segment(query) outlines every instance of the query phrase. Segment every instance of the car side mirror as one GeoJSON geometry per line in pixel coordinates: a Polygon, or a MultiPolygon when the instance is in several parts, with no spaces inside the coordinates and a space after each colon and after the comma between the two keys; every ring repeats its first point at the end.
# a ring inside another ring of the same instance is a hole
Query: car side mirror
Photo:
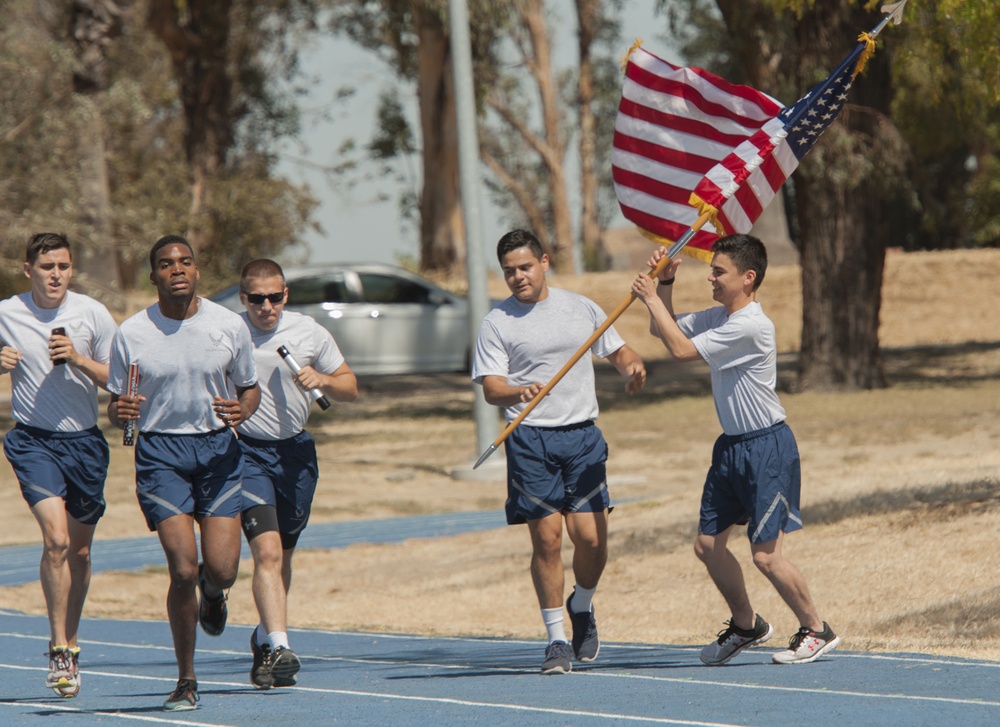
{"type": "Polygon", "coordinates": [[[450,303],[450,299],[442,293],[437,291],[432,291],[428,296],[429,303],[436,306],[445,305],[450,303]]]}

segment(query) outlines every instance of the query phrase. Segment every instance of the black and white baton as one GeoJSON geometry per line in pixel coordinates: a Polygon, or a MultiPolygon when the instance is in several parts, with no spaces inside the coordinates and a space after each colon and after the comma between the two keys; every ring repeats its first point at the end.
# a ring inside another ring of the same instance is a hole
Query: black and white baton
{"type": "MultiPolygon", "coordinates": [[[[277,350],[279,354],[293,372],[297,373],[302,369],[292,356],[286,346],[282,345],[277,350]]],[[[327,410],[330,406],[330,402],[319,388],[312,388],[308,393],[319,405],[322,410],[327,410]]]]}

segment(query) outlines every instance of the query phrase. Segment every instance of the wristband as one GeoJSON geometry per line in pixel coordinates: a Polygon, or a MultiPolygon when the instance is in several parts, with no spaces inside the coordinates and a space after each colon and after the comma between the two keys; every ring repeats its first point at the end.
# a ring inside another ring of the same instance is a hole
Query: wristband
{"type": "Polygon", "coordinates": [[[661,280],[659,281],[659,285],[664,286],[669,286],[673,284],[675,279],[676,278],[672,278],[668,280],[661,280]]]}

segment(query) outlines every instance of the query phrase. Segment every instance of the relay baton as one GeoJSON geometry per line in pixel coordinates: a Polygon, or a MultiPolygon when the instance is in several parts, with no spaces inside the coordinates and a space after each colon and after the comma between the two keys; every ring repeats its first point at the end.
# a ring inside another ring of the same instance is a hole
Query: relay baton
{"type": "MultiPolygon", "coordinates": [[[[293,372],[297,373],[302,369],[292,356],[286,346],[282,345],[277,350],[279,354],[293,372]]],[[[312,399],[317,402],[322,410],[327,410],[330,406],[330,402],[319,388],[313,388],[308,392],[312,399]]]]}
{"type": "MultiPolygon", "coordinates": [[[[126,395],[134,396],[138,393],[139,373],[139,365],[136,363],[129,363],[128,376],[126,388],[126,395]]],[[[125,421],[123,432],[123,446],[133,446],[135,441],[136,431],[136,420],[129,419],[125,421]]]]}

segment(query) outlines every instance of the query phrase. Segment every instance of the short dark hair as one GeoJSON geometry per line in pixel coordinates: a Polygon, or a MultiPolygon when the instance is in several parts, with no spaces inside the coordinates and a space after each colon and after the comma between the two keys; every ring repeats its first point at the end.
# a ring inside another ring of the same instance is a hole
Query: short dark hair
{"type": "Polygon", "coordinates": [[[499,241],[497,247],[497,256],[501,264],[505,255],[514,250],[527,246],[534,256],[540,260],[545,253],[543,248],[540,242],[534,234],[526,230],[518,229],[509,232],[502,236],[499,241]]]}
{"type": "Polygon", "coordinates": [[[70,254],[70,258],[72,261],[72,253],[70,244],[66,235],[61,233],[44,232],[32,235],[27,244],[25,257],[26,261],[29,265],[33,265],[37,260],[40,255],[45,254],[58,249],[66,249],[70,254]]]}
{"type": "Polygon", "coordinates": [[[281,277],[284,283],[284,274],[280,265],[274,261],[266,258],[251,260],[242,269],[240,280],[240,289],[244,291],[249,280],[257,278],[274,277],[281,277]]]}
{"type": "Polygon", "coordinates": [[[192,247],[186,239],[178,235],[169,234],[162,237],[152,246],[149,255],[150,270],[155,271],[157,253],[163,248],[169,245],[176,244],[181,244],[187,247],[192,253],[192,257],[195,255],[192,247]]]}
{"type": "Polygon", "coordinates": [[[744,273],[749,270],[753,270],[756,274],[753,290],[757,290],[764,278],[767,267],[767,251],[762,241],[752,235],[744,234],[734,234],[719,239],[712,245],[711,252],[724,254],[731,258],[740,273],[744,273]]]}

